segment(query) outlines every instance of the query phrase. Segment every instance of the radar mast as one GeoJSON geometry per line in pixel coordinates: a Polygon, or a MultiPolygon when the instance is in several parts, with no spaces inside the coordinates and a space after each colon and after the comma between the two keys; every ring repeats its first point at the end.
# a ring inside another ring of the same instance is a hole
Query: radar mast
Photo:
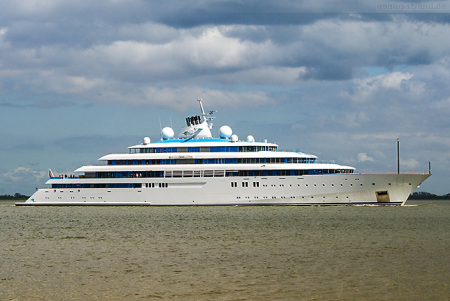
{"type": "Polygon", "coordinates": [[[208,126],[209,129],[211,130],[213,126],[213,124],[212,122],[215,117],[212,117],[212,115],[216,112],[218,111],[214,110],[208,112],[210,113],[208,114],[205,113],[201,98],[198,98],[197,100],[199,103],[203,119],[203,122],[206,122],[208,126]],[[208,116],[209,114],[209,118],[208,116]]]}
{"type": "Polygon", "coordinates": [[[207,121],[206,115],[202,104],[202,100],[203,99],[199,98],[197,100],[199,103],[204,122],[207,121]]]}

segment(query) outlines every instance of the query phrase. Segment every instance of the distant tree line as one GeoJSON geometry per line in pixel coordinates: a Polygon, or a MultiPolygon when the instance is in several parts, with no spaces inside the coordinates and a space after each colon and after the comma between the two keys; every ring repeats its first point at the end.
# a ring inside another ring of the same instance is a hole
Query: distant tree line
{"type": "Polygon", "coordinates": [[[29,198],[29,196],[18,193],[13,194],[15,195],[4,194],[6,195],[0,195],[0,200],[4,200],[19,199],[25,199],[29,198]]]}
{"type": "Polygon", "coordinates": [[[421,200],[438,199],[450,199],[450,193],[443,195],[438,195],[426,192],[413,192],[408,199],[411,200],[421,200]]]}

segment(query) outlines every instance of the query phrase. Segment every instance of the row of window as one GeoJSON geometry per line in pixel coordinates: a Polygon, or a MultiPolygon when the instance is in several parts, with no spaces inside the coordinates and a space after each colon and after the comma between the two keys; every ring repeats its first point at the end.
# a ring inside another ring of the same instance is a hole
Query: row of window
{"type": "Polygon", "coordinates": [[[217,147],[165,147],[167,148],[162,147],[154,148],[156,147],[146,148],[140,148],[137,150],[141,153],[170,153],[201,152],[247,152],[270,151],[277,151],[277,146],[219,146],[217,147]]]}
{"type": "MultiPolygon", "coordinates": [[[[135,183],[133,184],[129,183],[123,183],[119,184],[53,184],[52,187],[53,189],[66,188],[144,188],[142,187],[149,188],[168,188],[170,184],[166,183],[135,183]]],[[[241,187],[249,187],[260,188],[260,182],[252,182],[251,186],[248,181],[241,182],[241,187]]],[[[234,181],[230,183],[232,188],[239,187],[238,182],[234,181]]],[[[274,187],[280,186],[281,187],[285,187],[285,184],[271,184],[270,187],[274,187]]],[[[325,187],[325,184],[319,185],[313,184],[314,187],[320,186],[325,187]]],[[[379,195],[382,195],[383,193],[387,194],[387,192],[380,192],[379,195]]],[[[270,186],[266,184],[261,187],[268,187],[270,186]]],[[[305,188],[309,186],[309,184],[304,184],[305,188]]],[[[334,187],[336,185],[332,183],[330,186],[334,187]]],[[[340,185],[342,187],[345,185],[341,182],[340,185]]],[[[350,183],[349,186],[353,187],[353,183],[350,183]]],[[[358,186],[364,186],[361,182],[358,186]]],[[[298,184],[296,185],[299,187],[302,185],[298,184]]],[[[292,183],[288,186],[292,187],[292,183]]],[[[373,182],[372,185],[376,185],[373,182]]]]}
{"type": "Polygon", "coordinates": [[[137,160],[108,160],[107,164],[110,165],[165,165],[188,164],[269,164],[292,163],[316,163],[316,158],[212,158],[210,159],[169,159],[137,160]]]}
{"type": "Polygon", "coordinates": [[[257,176],[298,176],[307,175],[332,174],[353,173],[353,170],[341,169],[312,169],[310,170],[233,170],[229,171],[223,170],[200,170],[192,171],[194,170],[176,171],[154,171],[132,172],[98,172],[92,177],[99,178],[175,178],[198,177],[234,177],[257,176]]]}
{"type": "MultiPolygon", "coordinates": [[[[93,177],[98,178],[160,178],[164,177],[164,172],[162,171],[146,171],[142,172],[97,172],[93,177]]],[[[88,178],[92,177],[86,174],[86,177],[88,178]]]]}
{"type": "Polygon", "coordinates": [[[98,184],[52,184],[52,188],[56,189],[63,188],[142,188],[142,184],[140,183],[135,183],[137,184],[131,183],[114,183],[108,184],[100,183],[98,184]]]}
{"type": "Polygon", "coordinates": [[[149,188],[153,188],[157,187],[162,188],[168,188],[168,183],[143,183],[145,184],[139,183],[113,183],[109,184],[100,183],[96,184],[52,184],[52,188],[54,189],[67,188],[140,188],[144,187],[149,188]]]}
{"type": "MultiPolygon", "coordinates": [[[[244,187],[252,187],[250,186],[249,186],[249,182],[243,181],[245,182],[241,182],[241,186],[244,187]]],[[[280,185],[275,184],[271,184],[270,187],[277,187],[277,186],[281,187],[285,187],[285,184],[278,184],[280,185]]],[[[260,187],[260,183],[258,182],[252,182],[254,188],[255,187],[260,187]]],[[[238,182],[231,182],[231,187],[238,187],[238,182]]],[[[315,183],[311,186],[315,187],[319,186],[315,183]]],[[[262,187],[269,187],[269,185],[265,184],[266,185],[262,185],[262,187]]],[[[336,185],[333,183],[329,186],[333,187],[336,185]]],[[[305,187],[309,187],[309,184],[304,184],[305,187]]],[[[350,183],[349,186],[352,187],[353,187],[353,183],[350,183]]],[[[342,183],[339,185],[342,187],[345,185],[342,183]]],[[[322,186],[323,187],[327,186],[323,183],[322,186]]],[[[298,184],[296,185],[299,187],[302,185],[298,184]]],[[[362,182],[359,186],[363,186],[362,182]]],[[[292,187],[292,183],[288,186],[292,187]]],[[[382,195],[383,192],[380,192],[382,193],[378,195],[382,195]]],[[[372,185],[375,185],[375,183],[372,183],[372,185]]]]}
{"type": "MultiPolygon", "coordinates": [[[[244,181],[244,182],[241,183],[242,187],[249,187],[249,182],[244,181]]],[[[238,187],[238,182],[231,182],[231,187],[238,187]]],[[[253,187],[260,187],[259,182],[253,182],[253,187]]]]}

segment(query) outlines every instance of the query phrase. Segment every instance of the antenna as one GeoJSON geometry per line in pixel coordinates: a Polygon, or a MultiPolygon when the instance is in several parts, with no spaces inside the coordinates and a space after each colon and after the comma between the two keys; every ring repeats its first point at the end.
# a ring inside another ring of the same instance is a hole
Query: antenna
{"type": "Polygon", "coordinates": [[[399,155],[400,149],[400,145],[399,138],[397,138],[397,171],[399,175],[400,173],[400,153],[399,155]]]}

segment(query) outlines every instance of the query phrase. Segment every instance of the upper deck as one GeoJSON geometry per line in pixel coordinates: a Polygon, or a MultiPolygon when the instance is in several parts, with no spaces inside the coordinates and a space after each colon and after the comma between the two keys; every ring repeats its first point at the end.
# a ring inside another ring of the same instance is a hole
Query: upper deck
{"type": "Polygon", "coordinates": [[[211,111],[209,114],[205,114],[201,99],[198,99],[202,115],[200,116],[193,116],[186,118],[186,126],[181,129],[179,136],[175,139],[173,129],[167,126],[161,130],[161,140],[153,142],[147,137],[144,138],[142,143],[128,147],[130,153],[114,154],[109,154],[100,158],[99,161],[108,161],[108,165],[135,165],[142,161],[145,165],[162,162],[173,164],[192,164],[192,159],[209,159],[209,161],[194,161],[203,163],[220,161],[228,159],[229,163],[234,162],[238,163],[240,159],[246,159],[250,162],[279,162],[312,163],[316,162],[317,156],[306,154],[299,152],[278,152],[278,145],[274,143],[270,143],[266,140],[257,143],[252,135],[247,136],[245,140],[239,140],[238,136],[234,134],[229,126],[224,125],[219,130],[219,138],[213,137],[211,131],[213,125],[211,116],[215,111],[211,111]],[[278,160],[271,161],[270,158],[275,158],[278,160]],[[177,163],[173,163],[175,159],[177,163]]]}
{"type": "Polygon", "coordinates": [[[232,139],[222,138],[206,138],[184,139],[174,139],[167,139],[151,143],[146,143],[144,138],[144,143],[132,146],[129,147],[130,153],[159,153],[178,152],[182,153],[189,152],[247,152],[270,151],[277,151],[278,145],[273,143],[248,141],[233,141],[232,139]]]}

